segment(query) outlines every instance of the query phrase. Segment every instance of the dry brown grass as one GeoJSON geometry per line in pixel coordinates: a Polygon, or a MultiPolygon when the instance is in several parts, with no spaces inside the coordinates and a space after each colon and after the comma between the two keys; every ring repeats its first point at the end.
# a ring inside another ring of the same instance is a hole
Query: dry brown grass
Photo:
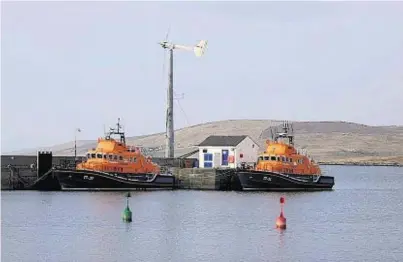
{"type": "MultiPolygon", "coordinates": [[[[294,122],[294,127],[296,146],[306,148],[309,154],[319,161],[345,161],[349,160],[372,161],[396,161],[403,164],[403,126],[368,126],[354,123],[342,122],[294,122]]],[[[228,120],[208,123],[192,126],[175,131],[175,143],[176,149],[182,153],[190,150],[210,135],[248,135],[261,145],[261,149],[263,150],[264,141],[269,138],[268,127],[279,124],[282,122],[275,120],[228,120]]],[[[165,133],[160,133],[147,136],[137,137],[130,137],[127,139],[129,144],[148,147],[160,147],[156,154],[161,155],[164,149],[165,143],[165,133]]],[[[72,142],[46,149],[53,151],[55,155],[72,155],[73,142],[72,142]]],[[[87,150],[95,146],[95,141],[81,141],[78,147],[78,151],[81,155],[87,150]]],[[[29,150],[31,151],[19,153],[34,153],[35,155],[36,150],[29,150]]]]}

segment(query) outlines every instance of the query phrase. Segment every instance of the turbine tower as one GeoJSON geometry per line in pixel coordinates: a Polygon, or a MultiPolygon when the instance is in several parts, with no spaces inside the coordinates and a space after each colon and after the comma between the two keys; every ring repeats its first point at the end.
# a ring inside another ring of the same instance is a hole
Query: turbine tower
{"type": "Polygon", "coordinates": [[[174,44],[167,41],[168,35],[167,33],[166,40],[158,43],[164,48],[169,50],[169,84],[167,94],[167,100],[166,123],[166,141],[165,158],[174,158],[174,128],[173,105],[173,50],[176,49],[188,51],[193,51],[197,57],[201,57],[204,53],[207,47],[207,40],[201,40],[198,44],[194,46],[190,46],[180,45],[174,44]]]}

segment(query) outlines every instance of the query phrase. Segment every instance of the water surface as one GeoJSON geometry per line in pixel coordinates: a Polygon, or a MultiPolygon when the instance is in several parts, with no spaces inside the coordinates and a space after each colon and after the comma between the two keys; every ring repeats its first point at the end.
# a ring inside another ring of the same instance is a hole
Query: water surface
{"type": "Polygon", "coordinates": [[[40,261],[60,262],[145,261],[308,261],[403,261],[403,168],[393,167],[350,167],[328,166],[323,169],[337,181],[333,192],[269,193],[198,191],[177,191],[133,192],[129,202],[133,213],[133,222],[129,224],[121,222],[121,213],[126,205],[123,192],[70,192],[2,191],[2,261],[7,262],[25,261],[29,262],[40,261]],[[284,231],[275,230],[274,224],[279,212],[279,198],[283,194],[286,199],[285,213],[288,228],[284,231]]]}

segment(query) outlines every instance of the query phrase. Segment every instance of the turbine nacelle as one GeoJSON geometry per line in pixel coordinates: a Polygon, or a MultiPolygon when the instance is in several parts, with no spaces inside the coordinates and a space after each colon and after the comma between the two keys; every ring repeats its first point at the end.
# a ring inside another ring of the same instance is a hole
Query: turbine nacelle
{"type": "Polygon", "coordinates": [[[194,53],[197,57],[201,57],[205,52],[205,51],[207,48],[207,41],[205,40],[201,40],[197,45],[193,46],[175,45],[177,44],[170,43],[167,41],[163,41],[158,43],[165,49],[169,49],[171,50],[175,49],[179,49],[189,51],[193,51],[194,53]]]}
{"type": "Polygon", "coordinates": [[[175,48],[173,44],[168,42],[169,41],[161,41],[163,42],[159,42],[159,45],[165,49],[173,49],[175,48]]]}

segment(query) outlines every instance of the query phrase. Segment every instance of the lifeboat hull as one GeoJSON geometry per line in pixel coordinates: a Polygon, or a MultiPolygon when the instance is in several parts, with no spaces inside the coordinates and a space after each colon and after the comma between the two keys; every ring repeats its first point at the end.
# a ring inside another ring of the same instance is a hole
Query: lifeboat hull
{"type": "Polygon", "coordinates": [[[283,174],[281,173],[262,171],[244,170],[240,170],[236,172],[236,176],[239,181],[240,186],[241,190],[248,191],[293,191],[326,190],[332,190],[334,185],[334,177],[328,176],[312,176],[288,174],[283,174]]]}
{"type": "Polygon", "coordinates": [[[77,190],[84,191],[116,191],[125,190],[148,189],[174,189],[176,185],[174,176],[167,174],[162,174],[158,175],[152,174],[138,174],[106,173],[97,171],[85,170],[78,170],[58,169],[53,171],[59,182],[62,190],[77,191],[77,190]]]}

